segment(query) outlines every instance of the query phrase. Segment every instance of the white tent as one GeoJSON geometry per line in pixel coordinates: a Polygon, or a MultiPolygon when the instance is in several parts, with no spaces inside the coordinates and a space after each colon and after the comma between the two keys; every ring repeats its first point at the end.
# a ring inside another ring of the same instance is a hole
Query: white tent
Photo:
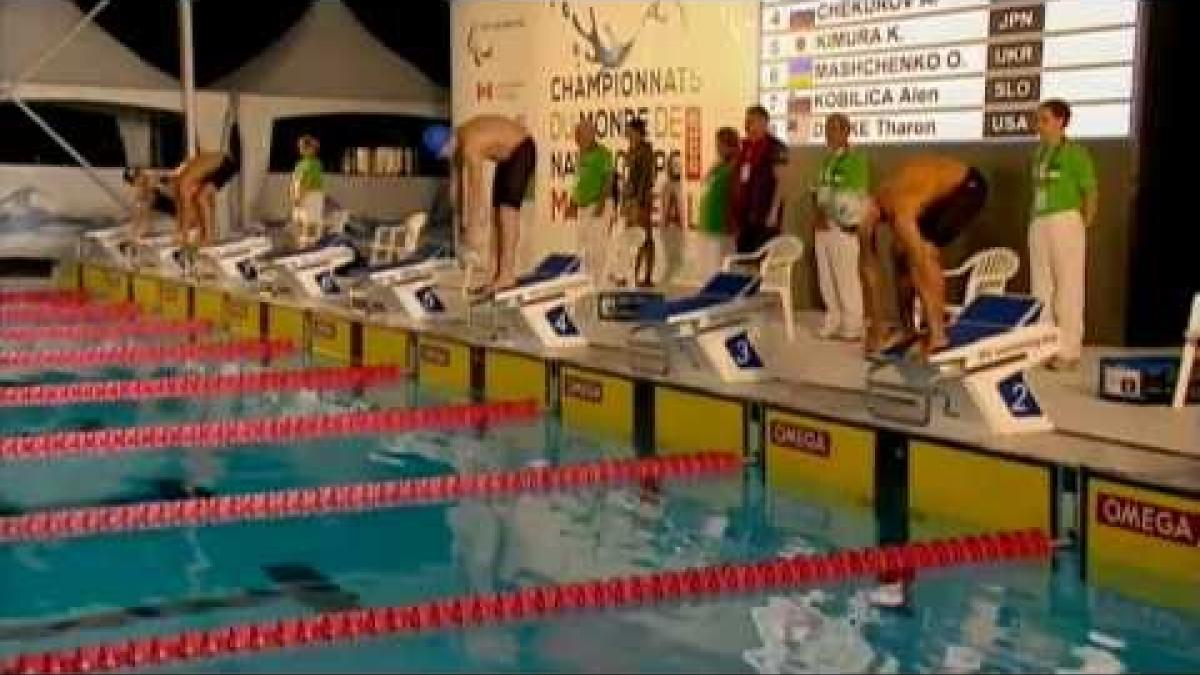
{"type": "MultiPolygon", "coordinates": [[[[243,142],[244,212],[277,218],[284,214],[287,176],[268,174],[272,123],[284,117],[345,113],[407,114],[425,116],[448,116],[448,93],[372,37],[341,2],[318,1],[292,29],[242,68],[214,84],[214,90],[237,92],[237,118],[243,142]]],[[[350,177],[330,175],[327,190],[352,211],[393,218],[424,205],[433,193],[434,181],[408,178],[350,177]]]]}
{"type": "MultiPolygon", "coordinates": [[[[240,69],[197,95],[196,131],[199,148],[220,148],[236,113],[242,138],[243,166],[240,212],[248,217],[278,215],[284,178],[270,178],[267,174],[272,124],[277,118],[338,112],[401,113],[440,116],[447,115],[447,92],[371,37],[341,2],[323,0],[313,3],[308,13],[280,39],[240,69]],[[237,92],[237,109],[232,109],[233,92],[237,92]]],[[[183,105],[180,82],[147,63],[91,22],[70,0],[0,0],[0,101],[10,89],[24,101],[67,101],[104,103],[181,112],[183,105]]],[[[81,217],[118,216],[124,211],[118,200],[122,190],[119,169],[103,169],[90,174],[76,167],[0,166],[0,195],[31,186],[48,198],[61,214],[81,217]]],[[[419,206],[429,191],[421,182],[403,178],[404,185],[342,185],[340,177],[332,177],[330,190],[336,197],[340,187],[362,195],[361,206],[387,215],[419,206]]],[[[138,131],[135,116],[119,120],[127,154],[138,156],[138,131]]],[[[201,43],[194,46],[197,52],[220,47],[201,43]]],[[[355,198],[345,202],[354,210],[355,198]]]]}

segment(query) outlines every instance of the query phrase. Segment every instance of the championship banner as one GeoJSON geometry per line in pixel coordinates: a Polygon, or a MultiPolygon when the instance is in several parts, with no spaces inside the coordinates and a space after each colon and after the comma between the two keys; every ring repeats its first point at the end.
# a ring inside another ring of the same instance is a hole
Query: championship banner
{"type": "MultiPolygon", "coordinates": [[[[598,130],[598,141],[614,152],[618,173],[624,172],[626,122],[637,117],[645,120],[656,157],[657,173],[653,218],[673,256],[679,257],[694,229],[703,178],[715,160],[715,132],[724,125],[742,131],[745,108],[758,100],[758,25],[761,5],[756,0],[645,0],[573,2],[523,2],[512,0],[461,0],[453,4],[454,56],[452,112],[456,125],[478,114],[500,114],[523,120],[537,141],[538,165],[532,202],[523,211],[521,258],[524,267],[548,252],[577,249],[577,216],[569,201],[578,157],[573,130],[580,119],[589,119],[598,130]]],[[[678,259],[672,267],[682,272],[678,259]]]]}

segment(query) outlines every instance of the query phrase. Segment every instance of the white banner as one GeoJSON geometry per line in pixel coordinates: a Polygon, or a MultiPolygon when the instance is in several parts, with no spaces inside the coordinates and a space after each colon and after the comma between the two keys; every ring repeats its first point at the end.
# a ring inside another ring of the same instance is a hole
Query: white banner
{"type": "Polygon", "coordinates": [[[476,114],[495,113],[522,117],[537,141],[538,163],[533,205],[526,205],[522,252],[523,264],[554,250],[576,249],[576,215],[569,207],[569,191],[574,179],[576,150],[572,129],[581,118],[592,119],[600,133],[599,141],[611,149],[623,169],[626,122],[634,118],[646,119],[659,170],[654,218],[669,239],[693,227],[701,180],[715,159],[715,132],[721,125],[742,129],[745,108],[757,101],[758,3],[741,0],[647,0],[575,2],[522,2],[515,0],[458,0],[452,4],[455,40],[453,112],[456,124],[476,114]],[[476,37],[474,51],[466,45],[472,32],[476,37]]]}

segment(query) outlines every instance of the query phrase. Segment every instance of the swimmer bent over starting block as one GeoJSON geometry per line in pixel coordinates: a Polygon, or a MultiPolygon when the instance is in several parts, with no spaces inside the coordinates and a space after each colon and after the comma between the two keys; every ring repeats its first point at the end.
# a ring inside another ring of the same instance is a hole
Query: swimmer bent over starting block
{"type": "Polygon", "coordinates": [[[939,250],[954,241],[976,217],[985,204],[988,190],[986,182],[978,170],[952,158],[934,155],[924,155],[909,160],[884,182],[864,205],[865,210],[858,230],[860,238],[860,268],[868,326],[865,347],[868,354],[876,354],[888,347],[918,339],[913,321],[913,303],[918,296],[921,301],[927,332],[921,348],[926,356],[947,346],[944,310],[944,279],[939,250]],[[876,234],[884,224],[890,224],[893,230],[901,335],[888,337],[883,326],[883,303],[880,285],[881,263],[876,234]]]}
{"type": "Polygon", "coordinates": [[[470,291],[475,295],[489,295],[512,286],[517,282],[516,263],[520,224],[520,210],[528,192],[537,162],[536,145],[530,133],[522,124],[505,117],[493,115],[481,115],[469,119],[453,131],[444,127],[432,127],[426,130],[424,140],[426,147],[437,156],[453,159],[454,179],[457,186],[460,207],[465,215],[465,229],[472,249],[479,250],[483,231],[481,223],[475,222],[482,213],[478,203],[483,199],[482,179],[484,162],[490,161],[496,163],[491,196],[495,233],[492,244],[493,259],[489,283],[470,291]],[[458,174],[465,169],[465,182],[458,174]]]}

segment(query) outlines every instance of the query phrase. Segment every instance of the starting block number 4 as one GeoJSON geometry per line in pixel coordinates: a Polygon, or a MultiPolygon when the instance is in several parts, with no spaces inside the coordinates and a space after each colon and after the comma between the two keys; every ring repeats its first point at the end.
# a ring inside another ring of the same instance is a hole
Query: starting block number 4
{"type": "Polygon", "coordinates": [[[439,313],[444,311],[445,307],[436,292],[434,286],[427,286],[418,290],[415,295],[420,304],[427,312],[434,313],[439,313]]]}
{"type": "Polygon", "coordinates": [[[1043,414],[1026,381],[1023,373],[1018,373],[998,383],[1000,394],[1011,414],[1015,417],[1038,417],[1043,414]]]}
{"type": "Polygon", "coordinates": [[[546,319],[555,335],[562,337],[576,337],[580,335],[580,331],[571,319],[565,307],[560,306],[550,309],[546,314],[546,319]]]}
{"type": "Polygon", "coordinates": [[[740,369],[750,369],[763,368],[764,364],[749,338],[748,333],[743,331],[726,340],[726,349],[734,364],[740,369]]]}

